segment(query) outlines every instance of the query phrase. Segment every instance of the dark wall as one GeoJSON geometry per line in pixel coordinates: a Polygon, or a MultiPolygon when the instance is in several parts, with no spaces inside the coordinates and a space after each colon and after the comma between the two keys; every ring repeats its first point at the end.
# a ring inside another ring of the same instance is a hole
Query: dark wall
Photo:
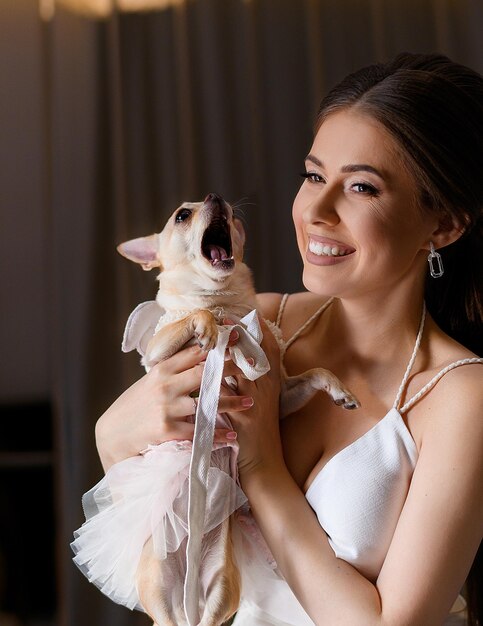
{"type": "Polygon", "coordinates": [[[2,354],[0,369],[0,402],[40,398],[49,396],[49,347],[47,318],[48,278],[46,271],[46,224],[43,212],[43,189],[42,185],[45,149],[42,120],[43,113],[42,92],[42,30],[36,0],[1,0],[0,5],[0,274],[0,343],[2,354]]]}

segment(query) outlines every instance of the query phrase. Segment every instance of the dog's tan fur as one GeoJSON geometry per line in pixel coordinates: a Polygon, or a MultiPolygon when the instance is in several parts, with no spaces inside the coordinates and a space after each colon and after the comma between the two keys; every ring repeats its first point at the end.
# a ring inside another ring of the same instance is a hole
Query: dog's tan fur
{"type": "MultiPolygon", "coordinates": [[[[215,194],[211,194],[201,203],[183,203],[172,215],[161,233],[125,242],[118,247],[120,253],[147,269],[160,268],[157,303],[171,315],[151,339],[142,362],[148,368],[175,353],[190,341],[195,340],[208,351],[216,344],[219,325],[225,316],[237,321],[258,305],[250,271],[243,262],[244,232],[239,220],[234,219],[231,207],[215,194]]],[[[230,532],[231,517],[204,538],[203,566],[200,575],[204,597],[200,598],[200,626],[218,626],[231,617],[237,608],[240,595],[240,579],[234,558],[230,532]]],[[[180,626],[186,623],[183,607],[183,583],[185,571],[184,555],[186,545],[182,544],[177,552],[160,563],[154,555],[151,541],[147,541],[138,570],[137,581],[141,604],[158,626],[180,626]]],[[[337,404],[350,408],[358,406],[357,401],[331,372],[318,368],[295,377],[287,377],[282,365],[281,413],[283,417],[303,406],[319,389],[328,392],[337,404]]],[[[271,329],[284,347],[277,329],[272,323],[271,329]]]]}

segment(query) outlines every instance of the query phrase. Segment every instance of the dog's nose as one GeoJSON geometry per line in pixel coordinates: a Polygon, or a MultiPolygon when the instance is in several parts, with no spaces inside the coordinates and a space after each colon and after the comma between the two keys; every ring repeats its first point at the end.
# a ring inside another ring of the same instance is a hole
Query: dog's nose
{"type": "Polygon", "coordinates": [[[220,204],[218,205],[223,206],[224,202],[222,197],[215,193],[209,193],[206,197],[204,201],[205,204],[211,203],[216,204],[220,204]]]}

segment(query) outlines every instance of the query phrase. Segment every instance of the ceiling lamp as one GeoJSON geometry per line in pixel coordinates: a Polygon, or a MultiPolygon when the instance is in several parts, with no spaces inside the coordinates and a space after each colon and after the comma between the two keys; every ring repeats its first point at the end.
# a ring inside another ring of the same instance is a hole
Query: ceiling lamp
{"type": "Polygon", "coordinates": [[[73,12],[90,17],[99,18],[107,18],[114,10],[119,11],[130,12],[154,10],[165,9],[172,6],[183,4],[186,0],[40,0],[40,13],[42,18],[46,20],[51,20],[55,13],[56,6],[60,6],[73,12]]]}

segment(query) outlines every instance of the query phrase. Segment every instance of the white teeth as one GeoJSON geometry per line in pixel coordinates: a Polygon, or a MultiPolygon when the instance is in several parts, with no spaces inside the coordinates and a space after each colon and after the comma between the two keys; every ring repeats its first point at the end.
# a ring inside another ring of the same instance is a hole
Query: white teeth
{"type": "Polygon", "coordinates": [[[230,261],[234,260],[234,256],[233,256],[222,259],[219,259],[215,258],[211,260],[212,265],[214,266],[223,261],[230,261]]]}
{"type": "Polygon", "coordinates": [[[319,256],[323,255],[326,256],[343,256],[348,254],[348,250],[338,246],[332,246],[318,242],[313,240],[309,240],[309,250],[313,253],[319,256]]]}

